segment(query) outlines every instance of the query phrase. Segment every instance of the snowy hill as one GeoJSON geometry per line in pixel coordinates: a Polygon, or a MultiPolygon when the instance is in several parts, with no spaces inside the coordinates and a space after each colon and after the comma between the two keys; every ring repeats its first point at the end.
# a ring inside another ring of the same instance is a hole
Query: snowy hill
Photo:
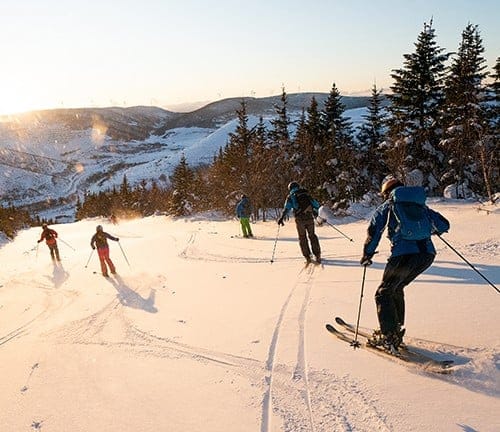
{"type": "MultiPolygon", "coordinates": [[[[155,180],[161,184],[168,182],[168,177],[184,153],[189,164],[211,163],[214,154],[227,143],[228,136],[236,127],[236,111],[240,106],[241,99],[235,98],[212,103],[191,113],[176,113],[152,107],[68,109],[41,111],[14,116],[0,117],[0,188],[4,202],[20,206],[30,205],[31,211],[43,214],[43,210],[58,205],[63,209],[66,202],[68,211],[60,210],[60,214],[67,214],[66,221],[72,221],[71,211],[78,193],[109,188],[120,184],[125,174],[132,185],[144,180],[155,180]]],[[[274,117],[274,105],[279,103],[279,97],[258,99],[247,98],[250,125],[256,124],[261,115],[268,121],[274,117]]],[[[303,108],[308,106],[313,95],[322,103],[327,94],[290,94],[288,108],[292,119],[298,119],[303,108]]],[[[361,119],[359,111],[364,109],[368,99],[364,97],[345,97],[344,102],[350,110],[345,115],[353,115],[356,122],[361,119]]]]}
{"type": "MultiPolygon", "coordinates": [[[[500,295],[436,238],[437,258],[432,267],[407,288],[407,343],[436,357],[455,360],[453,373],[441,375],[406,366],[362,349],[356,350],[325,332],[324,325],[338,315],[355,322],[359,305],[362,270],[359,260],[367,226],[366,218],[330,221],[355,241],[351,243],[326,224],[318,229],[325,265],[303,268],[293,220],[280,229],[274,263],[270,263],[278,226],[272,221],[253,224],[255,239],[239,238],[239,222],[205,214],[187,219],[153,217],[110,225],[104,219],[52,226],[59,232],[62,266],[52,266],[46,245],[34,248],[41,232],[39,227],[23,231],[13,241],[0,248],[0,362],[2,369],[0,424],[5,431],[210,432],[313,432],[372,431],[496,432],[500,431],[500,328],[498,324],[500,295]],[[111,255],[119,274],[108,279],[100,275],[98,260],[88,245],[98,223],[121,241],[110,243],[111,255]]],[[[452,228],[445,238],[497,286],[500,280],[500,211],[491,205],[488,212],[478,211],[474,203],[431,199],[430,205],[450,219],[452,228]]],[[[390,247],[385,238],[367,274],[360,323],[364,327],[376,326],[374,297],[390,247]]],[[[359,213],[368,216],[372,209],[367,208],[359,213]]]]}

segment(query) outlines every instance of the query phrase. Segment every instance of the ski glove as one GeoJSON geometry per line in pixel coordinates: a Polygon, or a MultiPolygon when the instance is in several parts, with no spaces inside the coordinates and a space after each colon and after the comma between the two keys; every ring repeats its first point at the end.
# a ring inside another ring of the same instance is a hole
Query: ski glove
{"type": "Polygon", "coordinates": [[[363,266],[370,266],[372,263],[372,259],[373,255],[368,255],[366,254],[361,258],[360,263],[363,266]]]}
{"type": "Polygon", "coordinates": [[[327,220],[325,219],[320,216],[316,216],[316,221],[318,225],[318,226],[322,226],[322,224],[327,220]]]}
{"type": "Polygon", "coordinates": [[[283,216],[281,216],[278,220],[278,222],[277,220],[278,225],[284,226],[283,216]]]}

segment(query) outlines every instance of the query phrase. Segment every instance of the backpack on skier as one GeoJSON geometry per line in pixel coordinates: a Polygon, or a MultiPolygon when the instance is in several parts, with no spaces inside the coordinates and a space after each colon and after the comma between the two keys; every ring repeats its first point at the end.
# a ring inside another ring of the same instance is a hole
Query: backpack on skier
{"type": "Polygon", "coordinates": [[[398,187],[391,192],[392,209],[398,224],[395,234],[406,240],[411,240],[416,241],[430,238],[433,228],[429,213],[426,204],[426,195],[425,190],[421,187],[398,187]]]}
{"type": "Polygon", "coordinates": [[[294,194],[297,202],[298,208],[294,210],[295,215],[302,215],[308,212],[313,212],[313,207],[311,203],[311,198],[306,189],[302,188],[297,190],[294,194]]]}

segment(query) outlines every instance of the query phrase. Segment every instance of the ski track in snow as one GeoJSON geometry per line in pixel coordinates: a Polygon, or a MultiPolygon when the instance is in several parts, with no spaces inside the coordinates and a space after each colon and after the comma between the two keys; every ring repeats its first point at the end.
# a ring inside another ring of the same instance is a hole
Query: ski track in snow
{"type": "Polygon", "coordinates": [[[296,282],[292,287],[281,309],[272,338],[266,363],[265,389],[262,404],[261,432],[276,430],[271,413],[278,414],[282,422],[283,430],[289,432],[302,431],[306,432],[333,431],[391,431],[385,422],[384,417],[374,406],[374,401],[362,396],[369,392],[361,384],[347,377],[338,377],[327,371],[314,372],[309,370],[307,363],[305,331],[306,317],[315,269],[316,265],[311,265],[300,271],[296,282]],[[283,362],[280,362],[279,349],[280,334],[284,332],[284,328],[294,321],[285,319],[297,311],[293,310],[294,297],[303,294],[297,318],[299,330],[296,364],[293,370],[283,362]],[[362,411],[363,415],[352,414],[362,411]]]}
{"type": "MultiPolygon", "coordinates": [[[[147,303],[147,292],[155,291],[150,287],[157,286],[157,280],[148,280],[135,291],[131,288],[134,284],[117,276],[108,280],[116,289],[117,295],[90,315],[65,324],[57,328],[43,331],[41,336],[59,344],[93,345],[112,350],[124,350],[135,355],[168,359],[188,359],[223,368],[230,373],[243,377],[253,386],[261,390],[263,395],[261,401],[253,400],[254,408],[261,407],[261,432],[274,430],[314,432],[333,431],[389,431],[383,415],[375,408],[376,403],[365,386],[349,377],[337,377],[330,371],[310,371],[307,364],[306,319],[314,275],[317,266],[312,265],[301,269],[280,311],[269,347],[268,356],[265,362],[250,358],[190,345],[156,335],[139,327],[127,314],[128,308],[137,308],[146,310],[153,305],[147,303]],[[280,360],[280,338],[285,328],[290,325],[298,325],[298,332],[295,364],[289,364],[284,360],[280,360]],[[279,419],[281,425],[273,424],[279,419]]],[[[18,330],[29,331],[35,322],[48,317],[61,308],[68,305],[67,293],[63,290],[52,291],[60,296],[50,296],[51,290],[45,290],[47,298],[45,309],[31,321],[18,330]]],[[[195,245],[197,236],[194,232],[189,238],[181,255],[191,260],[199,254],[204,255],[205,251],[197,251],[195,245]]]]}

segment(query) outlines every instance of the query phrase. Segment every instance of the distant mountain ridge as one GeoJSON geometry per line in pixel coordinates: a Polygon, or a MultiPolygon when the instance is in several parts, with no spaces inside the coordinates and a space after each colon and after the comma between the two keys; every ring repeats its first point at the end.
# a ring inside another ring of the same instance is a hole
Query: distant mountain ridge
{"type": "MultiPolygon", "coordinates": [[[[275,106],[281,106],[281,95],[263,98],[230,98],[210,103],[192,112],[178,113],[156,107],[138,106],[134,107],[82,108],[45,110],[0,117],[0,187],[3,205],[29,206],[33,212],[52,206],[56,202],[68,203],[68,208],[72,208],[77,196],[87,191],[95,191],[119,185],[125,174],[132,185],[144,180],[168,183],[168,177],[184,153],[189,164],[209,163],[220,148],[226,144],[230,133],[234,131],[237,125],[236,112],[241,106],[241,100],[245,100],[250,124],[255,125],[261,116],[266,122],[275,117],[275,106]]],[[[299,118],[303,109],[309,108],[312,97],[316,98],[321,109],[328,93],[298,93],[288,95],[287,108],[292,120],[299,118]]],[[[342,99],[347,110],[366,107],[370,97],[349,96],[342,99]]]]}

